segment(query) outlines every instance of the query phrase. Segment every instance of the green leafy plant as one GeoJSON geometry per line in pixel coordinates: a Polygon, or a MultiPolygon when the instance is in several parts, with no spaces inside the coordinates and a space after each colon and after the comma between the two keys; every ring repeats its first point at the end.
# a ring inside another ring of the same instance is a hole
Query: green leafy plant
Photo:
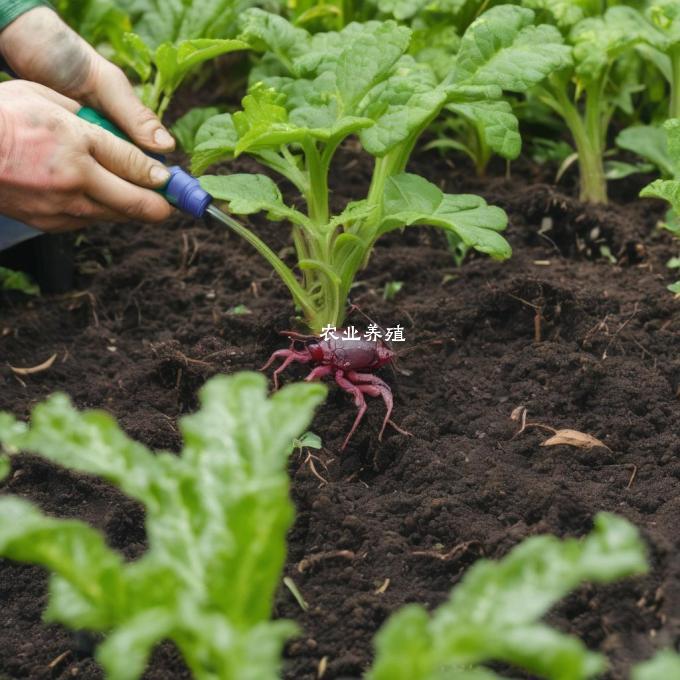
{"type": "Polygon", "coordinates": [[[572,135],[577,150],[580,173],[580,198],[586,202],[607,203],[607,187],[603,160],[605,152],[610,121],[617,107],[631,113],[633,109],[632,95],[644,87],[639,82],[629,80],[627,59],[634,55],[634,47],[646,42],[648,29],[641,14],[631,7],[623,6],[610,7],[600,16],[585,16],[584,10],[575,3],[562,2],[552,3],[541,0],[530,0],[532,5],[542,8],[542,17],[551,18],[564,34],[571,51],[572,66],[553,73],[537,90],[538,97],[563,119],[572,135]]]}
{"type": "Polygon", "coordinates": [[[129,11],[135,30],[123,35],[121,45],[117,47],[115,57],[119,62],[135,71],[141,83],[141,92],[143,101],[161,117],[164,113],[174,93],[186,77],[203,63],[220,55],[248,48],[248,44],[232,37],[239,13],[256,3],[251,0],[175,0],[168,2],[162,0],[127,0],[121,4],[129,11]]]}
{"type": "Polygon", "coordinates": [[[23,272],[14,270],[0,266],[0,290],[7,290],[18,291],[28,295],[40,295],[40,290],[37,284],[33,281],[29,275],[23,272]]]}
{"type": "Polygon", "coordinates": [[[190,155],[194,150],[197,132],[205,122],[221,112],[218,107],[210,106],[208,107],[197,107],[192,109],[187,113],[179,118],[175,122],[171,127],[172,132],[183,151],[190,155]]]}
{"type": "Polygon", "coordinates": [[[619,148],[629,151],[645,159],[649,163],[633,166],[635,172],[646,171],[657,169],[663,178],[673,178],[677,171],[668,150],[667,135],[663,127],[648,125],[633,125],[621,131],[616,138],[616,143],[619,148]]]}
{"type": "Polygon", "coordinates": [[[639,50],[645,57],[655,64],[670,86],[670,92],[668,110],[668,117],[680,117],[680,0],[652,0],[648,4],[645,13],[650,28],[645,33],[645,45],[639,50]]]}
{"type": "MultiPolygon", "coordinates": [[[[421,605],[408,605],[392,615],[375,638],[376,658],[366,680],[436,680],[454,677],[458,680],[490,680],[500,677],[480,664],[501,661],[524,669],[539,676],[559,680],[584,680],[600,674],[607,665],[602,655],[590,652],[580,640],[561,633],[539,621],[552,606],[584,581],[608,583],[622,577],[646,572],[647,567],[644,547],[636,529],[625,520],[614,515],[603,513],[595,517],[595,529],[585,538],[560,540],[552,535],[529,538],[516,547],[502,561],[479,560],[465,575],[448,600],[431,614],[421,605]]],[[[652,676],[640,675],[637,680],[649,680],[652,676]]]]}
{"type": "MultiPolygon", "coordinates": [[[[662,226],[678,237],[680,237],[680,187],[680,118],[674,118],[665,122],[664,127],[667,137],[667,151],[670,165],[671,179],[659,179],[646,186],[640,193],[641,197],[659,198],[668,202],[671,206],[671,210],[662,226]]],[[[680,294],[680,280],[669,285],[667,289],[676,294],[680,294]]],[[[672,268],[678,268],[677,258],[672,258],[668,266],[672,268]]]]}
{"type": "Polygon", "coordinates": [[[536,82],[564,63],[565,49],[555,28],[532,27],[533,12],[517,7],[505,6],[492,9],[471,25],[462,38],[455,67],[444,81],[439,81],[430,66],[418,63],[407,53],[411,32],[391,21],[351,24],[341,31],[312,35],[280,18],[252,9],[244,15],[242,38],[265,54],[240,112],[213,117],[198,130],[192,162],[194,172],[201,173],[213,163],[247,153],[289,181],[301,193],[305,210],[286,204],[277,185],[267,175],[208,175],[201,178],[202,186],[216,198],[227,202],[230,212],[246,215],[264,211],[270,219],[291,222],[300,278],[249,227],[236,230],[266,258],[285,283],[310,328],[317,333],[327,325],[341,326],[345,315],[347,297],[358,270],[364,266],[377,239],[388,232],[414,225],[430,225],[452,232],[468,246],[499,259],[510,257],[510,247],[500,233],[506,226],[506,214],[477,196],[447,194],[421,177],[404,172],[418,138],[446,104],[456,102],[471,109],[485,110],[501,100],[503,91],[536,82]],[[338,146],[350,135],[357,135],[364,149],[375,159],[366,198],[349,202],[339,214],[330,214],[328,172],[338,146]],[[531,58],[532,68],[526,69],[526,60],[531,58]]]}
{"type": "Polygon", "coordinates": [[[0,498],[0,555],[15,560],[39,564],[52,571],[45,619],[106,634],[96,656],[111,680],[134,680],[142,674],[151,649],[162,639],[174,640],[198,680],[277,679],[283,643],[296,629],[289,621],[270,621],[274,594],[279,582],[285,554],[285,537],[294,513],[288,494],[287,462],[292,442],[309,424],[315,407],[324,399],[327,390],[320,384],[289,385],[268,399],[265,376],[251,372],[213,378],[201,389],[201,410],[179,421],[185,445],[180,456],[164,452],[154,454],[125,436],[111,416],[101,411],[77,412],[64,395],[55,395],[34,409],[30,426],[0,412],[0,441],[7,452],[31,451],[68,468],[104,478],[144,505],[149,548],[142,558],[129,563],[107,546],[102,535],[82,522],[51,518],[18,496],[0,498]]]}
{"type": "Polygon", "coordinates": [[[309,30],[340,30],[345,26],[353,21],[359,21],[371,18],[372,12],[366,10],[365,5],[368,3],[362,3],[358,0],[281,0],[281,4],[286,16],[294,25],[307,28],[309,30]]]}

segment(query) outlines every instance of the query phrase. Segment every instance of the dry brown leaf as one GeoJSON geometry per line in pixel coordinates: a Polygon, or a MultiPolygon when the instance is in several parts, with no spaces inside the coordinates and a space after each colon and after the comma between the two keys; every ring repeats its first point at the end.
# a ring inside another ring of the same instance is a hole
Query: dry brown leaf
{"type": "Polygon", "coordinates": [[[570,429],[557,430],[553,436],[541,443],[541,446],[550,446],[565,445],[588,449],[596,447],[602,447],[611,451],[611,449],[598,439],[585,433],[570,429]]]}
{"type": "Polygon", "coordinates": [[[49,369],[54,363],[58,355],[55,353],[43,363],[32,367],[22,368],[16,367],[9,365],[10,369],[18,376],[26,376],[39,373],[49,369]]]}

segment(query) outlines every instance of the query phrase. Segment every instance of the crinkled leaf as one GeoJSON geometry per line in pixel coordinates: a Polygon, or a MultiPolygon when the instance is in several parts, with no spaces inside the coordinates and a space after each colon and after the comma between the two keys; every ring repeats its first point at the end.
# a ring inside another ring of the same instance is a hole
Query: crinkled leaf
{"type": "Polygon", "coordinates": [[[665,52],[680,42],[680,3],[676,0],[652,0],[647,7],[646,14],[655,28],[658,30],[659,36],[657,40],[650,40],[650,43],[655,47],[665,52]]]}
{"type": "Polygon", "coordinates": [[[305,30],[294,26],[284,18],[257,8],[253,8],[243,13],[239,20],[239,24],[241,29],[240,38],[249,43],[254,50],[263,52],[270,51],[277,57],[279,61],[287,66],[290,72],[294,70],[293,62],[296,57],[306,52],[310,42],[310,34],[305,30]]]}
{"type": "Polygon", "coordinates": [[[375,84],[384,78],[392,67],[407,49],[410,39],[410,30],[388,21],[384,23],[372,24],[352,39],[348,41],[339,57],[336,72],[336,84],[345,112],[352,114],[361,100],[375,84]]]}
{"type": "Polygon", "coordinates": [[[300,142],[311,135],[308,129],[297,125],[289,121],[288,112],[284,105],[285,97],[277,93],[273,89],[263,86],[255,86],[243,100],[243,110],[236,112],[233,116],[234,126],[238,135],[238,141],[235,148],[236,155],[246,151],[254,151],[271,147],[277,148],[282,145],[300,142]]]}
{"type": "Polygon", "coordinates": [[[472,23],[462,38],[453,78],[453,83],[479,86],[496,85],[505,90],[523,92],[544,79],[547,75],[570,64],[570,48],[563,44],[563,38],[555,27],[548,25],[533,25],[534,14],[531,10],[511,5],[501,5],[488,10],[472,23]]]}
{"type": "Polygon", "coordinates": [[[642,189],[639,195],[642,197],[657,198],[664,200],[670,203],[673,210],[676,212],[680,211],[680,181],[672,180],[656,180],[642,189]]]}
{"type": "Polygon", "coordinates": [[[552,23],[556,24],[560,29],[565,30],[570,28],[585,16],[584,7],[574,0],[522,0],[521,4],[526,7],[535,11],[539,22],[544,18],[552,23]]]}
{"type": "Polygon", "coordinates": [[[380,228],[380,234],[402,226],[417,225],[430,225],[453,231],[467,245],[498,259],[505,259],[511,256],[511,249],[508,243],[498,232],[504,230],[507,225],[507,216],[503,210],[494,206],[488,206],[482,197],[466,194],[454,195],[442,193],[435,185],[418,176],[405,173],[390,178],[386,184],[384,203],[384,216],[380,228]]]}
{"type": "Polygon", "coordinates": [[[460,584],[453,589],[449,600],[429,615],[423,607],[412,605],[400,611],[388,620],[376,637],[376,660],[368,676],[368,680],[432,680],[448,677],[458,677],[458,667],[474,670],[474,665],[487,662],[500,661],[518,666],[544,677],[583,679],[599,674],[606,665],[602,657],[589,651],[578,639],[567,636],[539,622],[555,603],[584,581],[608,583],[621,577],[646,572],[645,550],[636,529],[624,519],[608,514],[596,516],[594,531],[583,540],[571,539],[561,540],[552,536],[533,537],[524,541],[499,562],[479,560],[464,576],[460,584]]]}
{"type": "Polygon", "coordinates": [[[172,125],[171,129],[180,146],[185,153],[190,154],[194,151],[198,131],[201,126],[211,118],[219,114],[219,109],[213,106],[192,108],[189,112],[182,116],[172,125]]]}
{"type": "Polygon", "coordinates": [[[361,109],[361,113],[376,122],[360,133],[360,139],[365,149],[374,156],[382,156],[409,137],[416,130],[420,130],[441,108],[447,97],[446,89],[439,86],[430,69],[418,64],[410,57],[405,57],[399,62],[397,71],[386,80],[375,87],[361,109]]]}
{"type": "Polygon", "coordinates": [[[510,104],[506,100],[494,101],[482,101],[467,103],[452,103],[446,108],[462,115],[481,129],[486,145],[505,159],[516,159],[521,151],[521,137],[519,131],[519,124],[510,104]]]}
{"type": "Polygon", "coordinates": [[[651,29],[640,14],[632,7],[616,6],[608,9],[603,16],[587,18],[575,25],[570,34],[570,39],[574,45],[573,53],[577,76],[585,82],[596,80],[609,65],[632,46],[644,40],[647,32],[651,29]]]}

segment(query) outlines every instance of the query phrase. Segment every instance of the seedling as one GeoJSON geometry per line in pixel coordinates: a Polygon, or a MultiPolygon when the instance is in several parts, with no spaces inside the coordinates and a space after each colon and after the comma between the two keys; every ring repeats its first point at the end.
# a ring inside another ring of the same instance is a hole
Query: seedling
{"type": "Polygon", "coordinates": [[[403,287],[404,283],[401,281],[390,281],[385,284],[383,291],[383,299],[387,301],[393,299],[399,292],[403,287]]]}
{"type": "Polygon", "coordinates": [[[616,69],[617,63],[632,54],[634,48],[645,41],[646,29],[643,17],[634,8],[622,6],[611,7],[599,17],[584,17],[583,9],[573,3],[550,3],[543,0],[532,0],[532,4],[541,6],[545,13],[564,33],[571,50],[571,65],[552,74],[538,89],[539,98],[561,116],[571,133],[577,150],[580,173],[580,197],[584,202],[607,203],[607,187],[603,160],[609,123],[616,108],[620,107],[629,112],[633,111],[632,94],[642,87],[638,84],[627,81],[627,68],[616,69]]]}
{"type": "MultiPolygon", "coordinates": [[[[200,392],[201,410],[179,421],[185,444],[181,455],[148,451],[143,445],[127,438],[110,415],[99,411],[77,412],[64,395],[56,395],[34,409],[30,426],[0,412],[0,442],[8,452],[29,451],[76,471],[101,476],[144,505],[149,548],[141,559],[129,563],[108,547],[102,535],[81,521],[50,518],[22,498],[7,496],[0,499],[0,556],[42,565],[52,572],[45,620],[78,629],[89,629],[107,635],[96,653],[110,680],[134,680],[142,675],[151,649],[164,638],[174,641],[197,680],[232,680],[249,678],[278,679],[283,642],[297,629],[290,621],[270,621],[274,594],[279,584],[285,555],[285,537],[294,513],[288,493],[287,463],[293,439],[308,427],[314,410],[327,394],[323,385],[294,384],[267,399],[265,377],[250,372],[211,379],[200,392]]],[[[0,470],[8,473],[8,459],[0,455],[0,470]]]]}
{"type": "Polygon", "coordinates": [[[37,284],[32,280],[30,276],[23,272],[14,270],[0,266],[0,290],[9,290],[22,292],[27,295],[31,295],[35,296],[40,294],[40,290],[37,284]]]}
{"type": "Polygon", "coordinates": [[[155,111],[159,117],[163,116],[175,92],[187,76],[203,63],[220,55],[249,48],[247,44],[230,36],[239,13],[253,4],[245,0],[194,0],[190,2],[176,2],[162,8],[156,0],[140,0],[129,4],[135,31],[123,34],[119,45],[115,45],[115,59],[136,72],[141,84],[141,93],[144,103],[155,111]]]}
{"type": "MultiPolygon", "coordinates": [[[[601,655],[589,651],[581,641],[549,627],[540,620],[558,601],[583,582],[607,583],[626,576],[643,573],[647,570],[644,547],[636,529],[626,520],[603,512],[596,517],[594,531],[583,540],[540,536],[526,539],[501,561],[479,560],[465,575],[461,583],[452,590],[449,600],[431,614],[421,605],[407,605],[391,617],[375,637],[376,660],[366,680],[432,680],[446,677],[482,680],[494,680],[500,678],[482,664],[501,662],[522,668],[533,675],[556,680],[585,680],[603,673],[607,664],[601,655]]],[[[638,676],[643,680],[653,676],[638,676]]]]}

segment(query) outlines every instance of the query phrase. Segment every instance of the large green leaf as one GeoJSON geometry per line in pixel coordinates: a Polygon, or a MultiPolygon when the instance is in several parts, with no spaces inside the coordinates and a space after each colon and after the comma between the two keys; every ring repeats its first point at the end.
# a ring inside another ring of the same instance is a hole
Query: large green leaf
{"type": "Polygon", "coordinates": [[[378,232],[382,233],[405,226],[416,225],[426,225],[439,227],[454,232],[467,246],[488,254],[497,259],[505,259],[511,256],[511,249],[508,243],[498,232],[504,230],[507,225],[507,216],[503,210],[494,206],[488,206],[482,197],[466,194],[454,195],[442,193],[435,185],[418,176],[405,173],[390,178],[386,185],[384,203],[384,216],[378,232]]]}
{"type": "Polygon", "coordinates": [[[548,25],[533,25],[534,13],[528,9],[511,5],[502,5],[493,8],[481,15],[468,29],[462,38],[453,77],[454,84],[479,86],[496,85],[507,91],[522,92],[543,80],[549,74],[571,64],[570,48],[563,44],[563,38],[555,27],[548,25]]]}
{"type": "Polygon", "coordinates": [[[80,522],[50,518],[20,499],[0,499],[0,555],[43,565],[53,571],[47,617],[76,628],[92,628],[109,634],[97,656],[112,679],[133,680],[140,676],[151,648],[162,638],[175,640],[196,678],[208,680],[258,678],[277,679],[282,645],[292,631],[291,623],[269,621],[285,553],[285,536],[294,512],[288,496],[287,461],[293,439],[308,427],[314,407],[324,398],[325,388],[319,384],[290,385],[268,399],[264,375],[245,373],[211,379],[201,391],[201,410],[179,422],[185,444],[181,455],[153,454],[126,437],[106,413],[76,411],[61,394],[35,408],[30,427],[0,413],[0,443],[11,453],[26,449],[75,470],[99,474],[145,505],[149,549],[141,559],[128,563],[106,546],[100,534],[80,522]],[[249,656],[259,657],[249,666],[249,656]]]}
{"type": "Polygon", "coordinates": [[[666,132],[661,127],[642,125],[633,125],[621,131],[616,138],[616,143],[618,147],[632,152],[656,165],[664,177],[673,177],[676,173],[675,165],[669,152],[666,132]]]}
{"type": "Polygon", "coordinates": [[[604,71],[618,58],[637,43],[643,42],[653,29],[644,20],[640,13],[632,7],[616,6],[608,9],[603,16],[587,18],[576,24],[571,31],[570,39],[574,46],[573,53],[577,76],[585,83],[599,79],[604,71]]]}
{"type": "Polygon", "coordinates": [[[626,521],[613,515],[601,514],[596,517],[594,531],[582,541],[575,539],[560,540],[551,536],[532,537],[524,541],[499,563],[481,559],[465,575],[448,600],[430,615],[419,605],[409,605],[390,618],[377,635],[375,663],[368,675],[368,680],[440,680],[473,670],[475,665],[496,661],[510,663],[538,675],[556,680],[585,680],[601,673],[607,665],[602,657],[587,650],[583,643],[546,626],[539,621],[555,603],[584,581],[606,583],[622,577],[647,571],[645,551],[636,529],[626,521]]]}
{"type": "Polygon", "coordinates": [[[509,102],[504,100],[492,101],[483,100],[469,103],[462,102],[449,104],[448,109],[460,114],[477,126],[481,131],[486,144],[495,152],[507,159],[514,159],[518,157],[521,150],[521,140],[518,121],[509,102]]]}

